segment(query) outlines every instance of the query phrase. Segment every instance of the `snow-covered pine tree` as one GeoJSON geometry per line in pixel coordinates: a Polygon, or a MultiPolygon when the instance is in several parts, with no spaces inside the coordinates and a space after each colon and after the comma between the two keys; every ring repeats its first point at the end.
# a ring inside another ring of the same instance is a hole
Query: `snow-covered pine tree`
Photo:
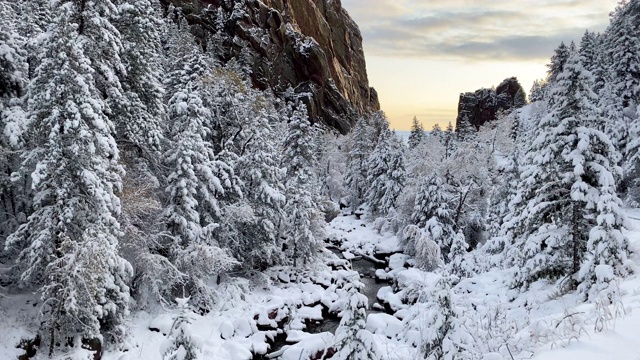
{"type": "Polygon", "coordinates": [[[554,53],[551,58],[550,62],[547,66],[548,69],[547,74],[547,82],[551,84],[555,82],[558,75],[563,72],[564,66],[569,58],[571,54],[570,49],[562,42],[554,51],[554,53]]]}
{"type": "MultiPolygon", "coordinates": [[[[522,134],[525,130],[522,125],[522,122],[519,114],[515,114],[510,124],[509,139],[512,143],[511,153],[503,155],[503,159],[492,167],[489,175],[492,188],[489,198],[486,220],[488,224],[487,228],[491,237],[498,237],[505,217],[509,216],[509,204],[511,200],[515,195],[520,174],[519,167],[520,149],[527,140],[527,136],[522,134]]],[[[500,246],[492,251],[501,252],[504,247],[500,246]]],[[[494,136],[498,135],[497,128],[494,136]]]]}
{"type": "Polygon", "coordinates": [[[620,139],[612,139],[619,142],[618,148],[622,150],[624,175],[628,179],[634,179],[638,177],[640,165],[640,121],[636,111],[640,103],[640,40],[637,35],[640,28],[640,18],[638,1],[628,1],[620,4],[611,16],[611,23],[605,34],[605,58],[609,68],[607,83],[603,92],[602,97],[609,100],[606,104],[611,129],[620,139]]]}
{"type": "Polygon", "coordinates": [[[415,201],[414,210],[411,216],[413,223],[420,227],[425,227],[428,220],[434,217],[438,218],[439,222],[452,226],[450,210],[448,204],[450,200],[449,195],[442,181],[439,176],[434,174],[423,181],[416,195],[415,201]]]}
{"type": "Polygon", "coordinates": [[[391,131],[388,120],[387,120],[386,116],[383,111],[379,111],[368,117],[367,122],[370,126],[371,134],[369,135],[373,142],[377,142],[381,138],[381,134],[385,132],[391,131]]]}
{"type": "Polygon", "coordinates": [[[461,279],[468,278],[476,274],[473,268],[473,264],[469,263],[468,251],[469,247],[465,239],[465,236],[463,232],[459,231],[453,238],[451,249],[448,255],[449,264],[448,265],[448,273],[452,274],[461,279]]]}
{"type": "MultiPolygon", "coordinates": [[[[622,155],[618,165],[622,166],[626,164],[628,157],[626,156],[628,147],[633,141],[630,137],[631,120],[626,114],[619,97],[617,97],[613,82],[607,80],[600,91],[599,106],[602,110],[604,119],[602,126],[605,133],[611,140],[617,150],[622,155]]],[[[619,184],[619,190],[626,191],[631,182],[624,178],[618,179],[619,184]]]]}
{"type": "Polygon", "coordinates": [[[347,187],[350,199],[350,203],[352,210],[356,210],[365,200],[365,195],[368,187],[367,180],[367,160],[373,149],[373,142],[370,137],[371,131],[366,118],[360,118],[357,122],[350,135],[347,171],[345,178],[345,186],[347,187]]]}
{"type": "Polygon", "coordinates": [[[456,137],[455,130],[451,122],[449,122],[445,131],[444,141],[443,143],[445,147],[445,154],[444,159],[450,158],[454,153],[456,149],[456,137]]]}
{"type": "Polygon", "coordinates": [[[427,313],[427,322],[423,334],[424,337],[420,349],[424,358],[428,360],[457,359],[470,359],[474,357],[473,350],[473,339],[469,333],[463,325],[459,315],[452,301],[451,280],[449,276],[443,276],[438,282],[434,291],[433,297],[433,303],[427,313]]]}
{"type": "Polygon", "coordinates": [[[618,292],[615,280],[629,274],[635,268],[628,258],[629,251],[627,238],[624,232],[626,219],[622,211],[622,203],[616,193],[615,180],[613,175],[604,173],[601,179],[601,189],[597,201],[595,219],[597,224],[589,231],[589,239],[586,246],[586,255],[579,272],[580,290],[591,299],[596,299],[603,290],[608,295],[618,292]]]}
{"type": "Polygon", "coordinates": [[[23,42],[20,38],[17,33],[0,28],[0,48],[3,50],[0,53],[0,98],[4,105],[9,105],[9,100],[21,97],[25,92],[26,83],[28,79],[27,76],[26,59],[27,55],[23,48],[23,42]]]}
{"type": "Polygon", "coordinates": [[[409,149],[413,149],[417,146],[424,140],[425,136],[425,131],[422,123],[418,121],[417,117],[413,117],[410,134],[408,140],[408,145],[409,149]]]}
{"type": "Polygon", "coordinates": [[[429,131],[429,136],[437,139],[442,143],[444,143],[444,137],[445,133],[444,132],[439,124],[435,124],[432,128],[430,132],[429,131]]]}
{"type": "Polygon", "coordinates": [[[23,44],[23,48],[26,54],[27,70],[26,74],[30,80],[35,76],[35,70],[40,62],[39,56],[41,55],[42,38],[40,35],[47,31],[47,28],[51,22],[51,8],[48,0],[32,0],[24,2],[12,2],[6,1],[5,4],[13,5],[17,13],[15,11],[11,18],[3,18],[0,14],[0,20],[4,24],[9,24],[18,21],[10,30],[18,33],[20,37],[24,39],[23,44]]]}
{"type": "Polygon", "coordinates": [[[396,209],[398,205],[397,201],[405,185],[405,170],[403,145],[391,130],[385,130],[381,134],[376,147],[367,160],[367,182],[369,185],[366,195],[367,203],[373,216],[386,215],[392,209],[396,209]]]}
{"type": "Polygon", "coordinates": [[[94,77],[96,85],[107,106],[104,111],[117,128],[123,127],[126,122],[131,121],[128,111],[128,101],[123,90],[121,83],[126,74],[126,68],[122,61],[121,56],[123,49],[121,34],[115,26],[115,22],[118,15],[118,9],[113,0],[94,0],[89,2],[76,0],[60,0],[61,4],[71,2],[77,7],[76,12],[78,27],[77,31],[86,55],[91,61],[91,65],[94,71],[94,77]]]}
{"type": "Polygon", "coordinates": [[[336,330],[336,343],[334,347],[336,351],[332,358],[338,360],[378,360],[382,359],[382,354],[372,333],[365,329],[366,325],[366,309],[368,305],[368,298],[359,291],[365,286],[360,282],[356,280],[347,283],[344,288],[347,292],[347,296],[345,308],[342,312],[342,316],[339,327],[336,330]]]}
{"type": "MultiPolygon", "coordinates": [[[[579,52],[583,59],[583,64],[584,68],[593,74],[597,71],[597,68],[601,65],[598,63],[599,59],[599,46],[596,34],[587,30],[584,34],[581,40],[579,52]]],[[[597,81],[593,83],[595,84],[597,81]]]]}
{"type": "Polygon", "coordinates": [[[543,80],[535,80],[530,91],[529,98],[529,102],[533,103],[534,102],[540,101],[544,99],[544,84],[543,80]]]}
{"type": "Polygon", "coordinates": [[[219,160],[207,138],[212,130],[209,123],[211,116],[209,109],[204,106],[199,89],[202,85],[188,82],[183,91],[176,93],[169,102],[169,113],[172,129],[169,137],[174,146],[165,154],[167,165],[172,171],[167,180],[168,185],[166,190],[169,196],[169,203],[164,212],[164,221],[168,230],[174,237],[173,244],[168,245],[169,259],[184,276],[184,284],[166,284],[170,289],[180,285],[196,306],[206,309],[210,309],[213,299],[206,283],[208,279],[232,268],[237,263],[227,252],[221,249],[215,233],[221,222],[222,212],[219,202],[219,198],[230,192],[239,192],[236,175],[231,167],[219,160]]]}
{"type": "Polygon", "coordinates": [[[164,21],[164,25],[161,37],[167,38],[167,43],[163,47],[162,59],[163,67],[168,74],[164,82],[165,94],[165,103],[167,103],[176,92],[181,91],[188,82],[201,82],[216,66],[209,54],[204,55],[199,49],[194,37],[189,31],[189,26],[182,17],[178,17],[177,21],[164,21]]]}
{"type": "Polygon", "coordinates": [[[119,200],[115,193],[120,190],[121,168],[118,164],[118,151],[113,136],[114,125],[104,114],[105,106],[95,85],[91,62],[83,53],[82,42],[78,35],[78,10],[74,1],[55,2],[55,19],[44,45],[43,59],[29,88],[29,108],[31,116],[28,133],[33,145],[25,152],[23,166],[36,169],[31,175],[34,191],[34,211],[27,220],[8,240],[8,245],[23,248],[18,261],[24,282],[38,287],[47,311],[40,333],[46,337],[50,356],[61,339],[78,336],[86,339],[103,338],[107,341],[122,341],[125,332],[122,323],[128,312],[129,302],[128,280],[132,271],[131,266],[118,255],[119,224],[116,218],[120,210],[119,200]]]}
{"type": "Polygon", "coordinates": [[[121,79],[123,94],[127,98],[126,110],[128,114],[127,122],[120,122],[117,126],[120,138],[127,143],[125,148],[134,147],[148,157],[160,151],[164,133],[163,128],[166,114],[163,102],[164,88],[161,79],[160,68],[160,37],[158,31],[162,23],[156,18],[155,8],[149,0],[126,0],[119,4],[116,26],[122,35],[122,61],[126,71],[126,76],[121,79]]]}
{"type": "Polygon", "coordinates": [[[293,260],[294,266],[298,266],[300,259],[304,265],[315,257],[324,231],[322,214],[317,203],[313,188],[316,184],[315,166],[317,161],[314,149],[312,127],[308,119],[306,108],[301,104],[298,109],[294,110],[290,118],[287,136],[284,142],[283,166],[287,166],[287,175],[286,192],[287,200],[285,208],[286,216],[284,223],[284,234],[286,238],[287,252],[293,260]]]}
{"type": "MultiPolygon", "coordinates": [[[[7,235],[17,227],[19,214],[22,207],[18,197],[19,190],[9,177],[19,166],[19,160],[16,152],[22,143],[22,129],[27,123],[24,109],[25,89],[28,82],[27,54],[23,49],[24,43],[15,32],[11,32],[1,28],[0,33],[0,176],[0,239],[5,239],[7,235]]],[[[4,10],[0,6],[0,11],[4,10]]]]}
{"type": "Polygon", "coordinates": [[[454,233],[454,226],[451,212],[449,208],[449,195],[441,179],[436,174],[424,180],[419,189],[415,199],[414,211],[411,216],[413,223],[422,228],[430,235],[427,236],[439,246],[443,255],[448,254],[454,233]]]}
{"type": "Polygon", "coordinates": [[[615,273],[619,275],[626,273],[624,261],[627,253],[626,240],[615,231],[622,226],[618,199],[614,189],[614,174],[621,170],[616,166],[619,155],[606,135],[599,130],[601,121],[600,111],[595,105],[597,98],[592,90],[593,78],[582,66],[579,54],[574,54],[568,60],[553,89],[552,95],[555,99],[547,116],[543,118],[538,127],[539,135],[532,144],[526,157],[526,163],[517,194],[512,203],[512,211],[521,215],[506,224],[507,228],[520,230],[516,232],[515,257],[516,275],[514,284],[526,286],[539,278],[568,279],[567,285],[573,287],[581,281],[587,289],[590,285],[583,280],[591,276],[592,272],[580,271],[589,250],[597,243],[602,244],[599,249],[608,248],[606,258],[599,258],[600,263],[609,264],[615,273]]]}
{"type": "Polygon", "coordinates": [[[199,344],[194,340],[189,327],[195,319],[195,315],[190,308],[188,303],[190,298],[176,298],[178,312],[173,322],[170,333],[168,335],[169,339],[166,340],[161,349],[162,360],[196,360],[203,359],[201,348],[201,344],[199,344]]]}
{"type": "Polygon", "coordinates": [[[426,230],[415,225],[407,225],[402,231],[400,238],[400,244],[402,247],[405,254],[412,256],[416,259],[416,265],[420,268],[426,271],[433,271],[440,267],[444,262],[441,250],[439,244],[435,243],[431,235],[426,230]]]}
{"type": "MultiPolygon", "coordinates": [[[[464,114],[462,118],[457,122],[455,131],[456,139],[460,141],[465,140],[468,142],[473,141],[474,138],[478,130],[475,125],[472,124],[468,116],[468,114],[464,114]]],[[[488,92],[490,89],[483,89],[488,92]]]]}
{"type": "Polygon", "coordinates": [[[211,109],[216,127],[209,141],[213,143],[219,155],[233,168],[240,180],[239,185],[244,196],[240,199],[227,199],[224,214],[224,226],[221,230],[221,244],[237,258],[245,269],[263,269],[284,261],[278,227],[284,219],[283,207],[286,200],[285,196],[284,181],[285,170],[281,165],[281,156],[278,150],[277,127],[282,116],[269,103],[273,99],[253,89],[244,81],[238,72],[228,68],[214,70],[207,78],[208,94],[207,107],[211,109]]]}

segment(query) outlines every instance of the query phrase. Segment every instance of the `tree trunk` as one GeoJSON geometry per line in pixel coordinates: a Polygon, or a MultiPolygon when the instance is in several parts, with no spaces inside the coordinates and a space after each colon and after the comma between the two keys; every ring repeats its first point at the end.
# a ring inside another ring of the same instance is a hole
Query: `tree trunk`
{"type": "Polygon", "coordinates": [[[576,281],[575,277],[578,272],[580,268],[580,236],[579,232],[580,228],[579,224],[580,218],[580,211],[578,202],[573,202],[572,205],[572,265],[571,274],[572,282],[572,286],[574,289],[576,285],[576,281]]]}

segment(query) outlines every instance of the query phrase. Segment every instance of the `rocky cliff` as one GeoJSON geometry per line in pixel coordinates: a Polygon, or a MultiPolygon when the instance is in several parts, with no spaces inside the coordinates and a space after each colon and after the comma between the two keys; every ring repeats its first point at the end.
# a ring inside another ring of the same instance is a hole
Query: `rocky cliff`
{"type": "Polygon", "coordinates": [[[369,87],[360,31],[338,0],[162,0],[167,11],[172,4],[184,15],[192,26],[192,32],[201,39],[203,44],[214,43],[207,51],[215,51],[221,60],[225,61],[234,58],[240,59],[251,68],[251,75],[254,86],[263,89],[271,89],[278,94],[285,94],[290,86],[306,104],[312,117],[346,133],[361,114],[380,110],[376,91],[369,87]]]}
{"type": "Polygon", "coordinates": [[[481,89],[474,92],[461,93],[459,101],[456,127],[458,130],[473,127],[477,130],[481,126],[487,122],[495,120],[499,112],[504,111],[508,111],[519,108],[526,105],[526,94],[515,76],[504,80],[496,89],[481,89]]]}

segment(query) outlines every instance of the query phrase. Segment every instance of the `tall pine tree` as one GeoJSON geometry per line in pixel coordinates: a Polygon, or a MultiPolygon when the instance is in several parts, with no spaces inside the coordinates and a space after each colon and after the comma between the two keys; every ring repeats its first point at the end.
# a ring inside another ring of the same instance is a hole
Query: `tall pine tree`
{"type": "Polygon", "coordinates": [[[128,312],[129,298],[128,278],[131,274],[131,266],[117,254],[119,227],[117,218],[121,205],[116,194],[120,189],[121,168],[118,164],[118,151],[113,137],[114,125],[105,115],[105,106],[96,87],[91,62],[84,53],[86,45],[79,36],[79,9],[74,1],[63,1],[55,4],[55,20],[44,46],[45,55],[29,88],[30,95],[29,106],[31,122],[27,132],[33,144],[25,153],[23,166],[36,169],[31,175],[35,194],[33,215],[8,239],[8,245],[22,247],[18,265],[22,271],[22,281],[39,287],[47,311],[42,333],[47,339],[51,356],[57,343],[68,337],[97,338],[106,335],[107,340],[123,341],[124,331],[122,323],[128,312]]]}
{"type": "Polygon", "coordinates": [[[412,123],[409,137],[408,142],[409,149],[413,149],[417,146],[424,140],[425,136],[425,132],[422,123],[418,121],[417,117],[414,116],[412,123]]]}
{"type": "Polygon", "coordinates": [[[403,147],[400,141],[391,130],[386,130],[381,133],[379,140],[375,149],[367,161],[367,182],[370,186],[366,194],[367,202],[369,206],[371,213],[375,216],[388,214],[393,209],[397,209],[398,203],[398,198],[404,188],[405,182],[405,171],[403,147]]]}
{"type": "Polygon", "coordinates": [[[317,197],[314,191],[316,180],[314,168],[317,161],[314,149],[312,128],[304,105],[300,105],[300,109],[294,110],[289,122],[289,126],[287,136],[283,144],[285,148],[282,164],[287,166],[287,174],[288,180],[286,184],[287,201],[285,206],[286,212],[286,219],[284,223],[284,233],[287,240],[288,254],[293,258],[294,266],[298,266],[300,261],[306,264],[315,257],[324,231],[322,214],[317,203],[317,197]]]}
{"type": "Polygon", "coordinates": [[[569,59],[552,92],[554,99],[550,112],[540,123],[538,129],[540,134],[532,144],[526,157],[526,165],[512,210],[519,215],[514,222],[506,222],[507,227],[520,229],[516,234],[516,285],[526,285],[540,278],[564,278],[569,280],[568,285],[573,287],[582,281],[585,288],[591,286],[583,280],[593,275],[593,269],[580,271],[589,250],[598,242],[610,250],[605,257],[598,258],[599,264],[609,264],[615,273],[620,275],[626,272],[624,262],[627,253],[626,240],[614,231],[620,229],[622,216],[618,207],[614,206],[618,201],[614,188],[614,174],[620,171],[616,164],[619,156],[608,137],[599,129],[601,121],[600,111],[595,105],[598,100],[592,90],[593,80],[592,75],[582,67],[580,55],[576,54],[569,59]]]}

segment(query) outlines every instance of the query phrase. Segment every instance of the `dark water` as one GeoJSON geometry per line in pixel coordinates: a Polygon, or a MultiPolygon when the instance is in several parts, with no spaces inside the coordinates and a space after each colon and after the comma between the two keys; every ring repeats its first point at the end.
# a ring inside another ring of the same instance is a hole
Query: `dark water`
{"type": "Polygon", "coordinates": [[[365,286],[361,291],[363,295],[365,295],[369,301],[369,307],[366,314],[384,312],[374,305],[375,304],[382,305],[378,303],[377,296],[379,289],[389,284],[376,280],[375,273],[377,269],[376,266],[377,264],[364,258],[362,259],[352,261],[352,269],[360,273],[360,280],[365,286]]]}
{"type": "MultiPolygon", "coordinates": [[[[376,269],[383,268],[386,266],[386,262],[376,262],[363,257],[357,257],[350,261],[352,270],[357,271],[360,275],[360,282],[364,283],[364,287],[360,292],[367,297],[369,304],[366,314],[384,312],[380,310],[382,305],[378,303],[377,294],[380,288],[388,285],[387,283],[377,280],[375,275],[376,269]],[[375,304],[381,305],[379,307],[373,306],[375,304]]],[[[342,259],[342,251],[336,248],[330,248],[331,251],[337,256],[342,259]]]]}
{"type": "MultiPolygon", "coordinates": [[[[377,295],[380,288],[387,285],[386,283],[377,281],[375,277],[376,267],[377,264],[372,261],[362,258],[351,261],[352,270],[357,271],[360,275],[360,280],[365,286],[360,292],[367,297],[369,303],[369,307],[366,314],[384,312],[383,308],[374,307],[374,304],[378,304],[377,295]]],[[[312,333],[330,332],[334,334],[341,320],[334,314],[329,314],[327,311],[323,311],[323,321],[311,321],[307,323],[307,332],[312,333]]],[[[336,249],[332,249],[333,253],[342,258],[340,250],[336,249]]]]}
{"type": "MultiPolygon", "coordinates": [[[[376,280],[375,274],[377,267],[386,265],[362,258],[357,258],[351,261],[352,270],[357,271],[360,275],[360,281],[364,284],[364,288],[360,292],[367,297],[370,306],[367,310],[367,314],[384,312],[385,311],[374,307],[374,304],[379,304],[377,298],[377,294],[380,288],[389,284],[376,280]]],[[[327,309],[323,309],[323,321],[317,321],[309,320],[306,324],[306,332],[314,334],[318,333],[327,332],[335,333],[340,323],[340,319],[337,315],[328,313],[327,309]]],[[[286,334],[280,338],[272,345],[270,353],[278,352],[286,343],[286,334]]],[[[331,248],[331,251],[337,256],[342,259],[342,253],[339,249],[331,248]]],[[[269,355],[260,357],[261,360],[269,357],[269,355]]]]}

